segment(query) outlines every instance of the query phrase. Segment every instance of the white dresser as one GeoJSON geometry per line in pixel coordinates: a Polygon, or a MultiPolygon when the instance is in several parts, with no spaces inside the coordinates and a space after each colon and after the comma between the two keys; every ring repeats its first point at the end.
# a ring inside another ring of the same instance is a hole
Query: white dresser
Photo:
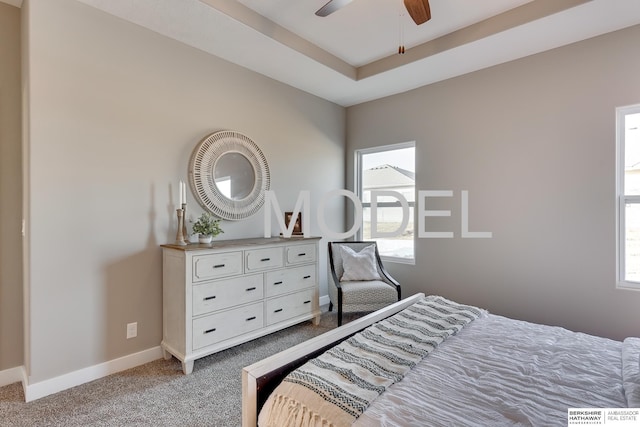
{"type": "Polygon", "coordinates": [[[191,244],[187,246],[163,245],[163,339],[161,345],[165,359],[169,359],[172,355],[180,360],[185,374],[192,373],[194,360],[310,319],[317,325],[320,319],[318,274],[318,237],[285,239],[276,237],[234,240],[219,240],[210,245],[191,244]]]}

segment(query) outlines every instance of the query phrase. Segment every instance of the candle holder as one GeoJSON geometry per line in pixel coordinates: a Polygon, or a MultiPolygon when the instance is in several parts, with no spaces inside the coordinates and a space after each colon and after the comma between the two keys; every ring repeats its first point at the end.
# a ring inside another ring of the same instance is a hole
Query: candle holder
{"type": "Polygon", "coordinates": [[[184,213],[183,209],[179,208],[180,209],[176,209],[178,220],[178,227],[175,244],[176,245],[184,246],[188,244],[185,241],[183,232],[184,224],[184,213]]]}
{"type": "Polygon", "coordinates": [[[187,229],[187,225],[186,225],[188,217],[187,216],[187,205],[186,203],[182,203],[183,216],[183,220],[182,222],[183,224],[182,229],[183,239],[187,245],[190,241],[190,236],[187,229]]]}

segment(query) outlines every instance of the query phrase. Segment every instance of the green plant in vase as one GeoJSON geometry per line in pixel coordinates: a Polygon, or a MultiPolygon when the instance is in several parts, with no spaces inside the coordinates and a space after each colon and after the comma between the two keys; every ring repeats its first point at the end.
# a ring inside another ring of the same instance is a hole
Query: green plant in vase
{"type": "Polygon", "coordinates": [[[220,219],[216,219],[208,212],[204,212],[197,220],[192,227],[193,233],[197,233],[199,236],[199,243],[210,243],[213,238],[219,234],[225,232],[219,227],[220,219]]]}

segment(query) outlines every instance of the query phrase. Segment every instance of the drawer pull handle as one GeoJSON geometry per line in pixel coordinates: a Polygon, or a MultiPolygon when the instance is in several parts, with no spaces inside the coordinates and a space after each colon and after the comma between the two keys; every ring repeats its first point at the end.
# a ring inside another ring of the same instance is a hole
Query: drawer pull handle
{"type": "Polygon", "coordinates": [[[220,268],[225,267],[225,264],[216,264],[218,265],[214,265],[213,268],[220,268]]]}
{"type": "Polygon", "coordinates": [[[279,285],[283,283],[282,281],[280,281],[272,283],[275,285],[279,285]]]}
{"type": "Polygon", "coordinates": [[[308,276],[304,276],[303,279],[307,279],[311,277],[310,275],[306,275],[308,276]]]}
{"type": "Polygon", "coordinates": [[[312,301],[308,300],[306,302],[305,300],[303,304],[308,304],[312,301]]]}
{"type": "Polygon", "coordinates": [[[307,254],[305,253],[299,253],[298,256],[304,256],[307,254]]]}
{"type": "Polygon", "coordinates": [[[212,329],[205,330],[204,333],[206,334],[216,331],[216,328],[212,328],[212,329]]]}
{"type": "Polygon", "coordinates": [[[205,302],[206,301],[211,300],[216,298],[216,296],[207,296],[209,297],[204,297],[205,302]]]}
{"type": "Polygon", "coordinates": [[[247,292],[251,291],[256,290],[256,287],[250,287],[252,288],[247,288],[246,290],[247,292]]]}
{"type": "Polygon", "coordinates": [[[261,261],[262,262],[270,261],[270,258],[262,258],[261,261]]]}
{"type": "Polygon", "coordinates": [[[247,318],[246,321],[256,320],[254,319],[256,319],[256,316],[252,316],[254,317],[247,318]]]}
{"type": "Polygon", "coordinates": [[[282,312],[284,310],[280,308],[281,309],[278,309],[274,310],[274,313],[282,312]]]}

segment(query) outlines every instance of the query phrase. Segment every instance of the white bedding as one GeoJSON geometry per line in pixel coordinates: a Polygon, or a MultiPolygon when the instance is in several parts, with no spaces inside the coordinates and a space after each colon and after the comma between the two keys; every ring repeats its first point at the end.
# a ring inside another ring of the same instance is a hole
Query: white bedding
{"type": "Polygon", "coordinates": [[[624,339],[622,353],[622,368],[623,386],[625,390],[625,394],[627,401],[628,407],[633,408],[640,408],[640,338],[632,337],[624,339]]]}
{"type": "MultiPolygon", "coordinates": [[[[489,314],[471,323],[458,334],[445,341],[399,382],[387,390],[357,419],[355,426],[502,426],[506,425],[561,426],[567,425],[567,408],[615,408],[627,407],[622,375],[622,342],[569,331],[561,328],[534,324],[489,314]]],[[[635,369],[636,381],[639,377],[637,358],[634,367],[628,364],[624,369],[635,369]]]]}

